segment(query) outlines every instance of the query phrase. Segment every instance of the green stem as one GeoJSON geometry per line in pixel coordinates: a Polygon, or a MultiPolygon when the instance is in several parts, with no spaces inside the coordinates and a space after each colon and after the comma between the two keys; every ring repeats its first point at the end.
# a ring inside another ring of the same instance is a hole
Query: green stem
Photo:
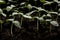
{"type": "MultiPolygon", "coordinates": [[[[13,26],[13,22],[11,25],[11,35],[13,38],[13,31],[12,33],[13,26]]],[[[13,18],[15,19],[14,15],[13,18]]]]}
{"type": "Polygon", "coordinates": [[[37,22],[37,32],[39,27],[38,26],[38,19],[37,22]]]}
{"type": "Polygon", "coordinates": [[[21,27],[22,25],[23,18],[21,16],[21,27]]]}
{"type": "Polygon", "coordinates": [[[12,28],[13,30],[13,24],[11,24],[11,35],[13,35],[12,28]]]}

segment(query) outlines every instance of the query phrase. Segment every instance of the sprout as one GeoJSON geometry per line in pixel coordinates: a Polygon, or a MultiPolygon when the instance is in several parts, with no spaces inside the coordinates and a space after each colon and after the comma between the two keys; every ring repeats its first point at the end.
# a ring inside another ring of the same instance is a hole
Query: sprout
{"type": "Polygon", "coordinates": [[[11,6],[7,6],[6,9],[8,11],[12,10],[14,8],[12,7],[16,7],[13,5],[9,5],[11,6]]]}
{"type": "Polygon", "coordinates": [[[6,10],[9,11],[13,8],[9,6],[7,6],[6,10]]]}
{"type": "Polygon", "coordinates": [[[14,19],[8,19],[5,21],[14,21],[14,19]]]}
{"type": "Polygon", "coordinates": [[[15,7],[15,5],[10,5],[10,7],[15,7]]]}
{"type": "Polygon", "coordinates": [[[42,17],[38,18],[40,17],[33,17],[36,18],[41,21],[44,21],[44,18],[42,17]]]}
{"type": "Polygon", "coordinates": [[[28,9],[32,9],[32,5],[30,4],[28,4],[27,7],[28,9]]]}
{"type": "Polygon", "coordinates": [[[46,5],[49,4],[49,5],[53,3],[54,2],[44,1],[47,2],[42,5],[46,5]]]}
{"type": "Polygon", "coordinates": [[[33,19],[32,18],[31,16],[23,15],[21,15],[25,18],[33,19]]]}
{"type": "Polygon", "coordinates": [[[19,5],[25,5],[25,2],[23,2],[19,5]]]}
{"type": "Polygon", "coordinates": [[[50,23],[54,26],[59,26],[58,22],[56,21],[51,21],[50,23]]]}
{"type": "Polygon", "coordinates": [[[5,18],[7,15],[3,13],[2,14],[5,18]]]}
{"type": "Polygon", "coordinates": [[[58,3],[59,5],[60,1],[57,0],[53,0],[53,1],[58,3]]]}
{"type": "Polygon", "coordinates": [[[49,12],[44,9],[40,7],[37,7],[38,11],[42,11],[49,12]]]}
{"type": "Polygon", "coordinates": [[[14,12],[13,11],[12,16],[17,15],[23,15],[23,13],[19,12],[20,13],[14,12]]]}
{"type": "Polygon", "coordinates": [[[46,15],[45,14],[41,17],[45,17],[46,15]]]}
{"type": "Polygon", "coordinates": [[[32,11],[28,13],[26,13],[26,15],[30,15],[38,10],[33,10],[35,11],[32,11]]]}
{"type": "Polygon", "coordinates": [[[13,11],[12,16],[17,15],[19,15],[19,13],[15,12],[14,13],[13,11]]]}
{"type": "Polygon", "coordinates": [[[0,14],[2,14],[5,18],[6,16],[6,14],[4,14],[2,9],[0,9],[0,14]]]}
{"type": "Polygon", "coordinates": [[[49,17],[51,17],[51,15],[49,14],[46,15],[49,17]]]}
{"type": "Polygon", "coordinates": [[[6,2],[2,0],[0,0],[0,4],[5,4],[6,2]]]}
{"type": "Polygon", "coordinates": [[[16,27],[21,28],[20,23],[19,21],[14,21],[12,22],[16,27]]]}
{"type": "Polygon", "coordinates": [[[49,21],[49,22],[53,20],[51,19],[47,19],[44,21],[49,21]]]}
{"type": "Polygon", "coordinates": [[[58,14],[58,12],[48,12],[51,14],[58,14]]]}

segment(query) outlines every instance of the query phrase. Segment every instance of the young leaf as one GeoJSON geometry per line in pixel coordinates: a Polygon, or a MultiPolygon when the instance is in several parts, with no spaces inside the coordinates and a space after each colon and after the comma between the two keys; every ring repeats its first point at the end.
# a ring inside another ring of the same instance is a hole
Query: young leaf
{"type": "Polygon", "coordinates": [[[30,4],[28,4],[27,7],[28,9],[32,9],[32,5],[30,4]]]}
{"type": "Polygon", "coordinates": [[[6,9],[8,11],[10,11],[12,8],[13,7],[7,6],[6,9]]]}
{"type": "Polygon", "coordinates": [[[38,18],[40,17],[33,17],[36,18],[41,21],[44,21],[44,18],[42,17],[38,18]]]}
{"type": "Polygon", "coordinates": [[[42,11],[49,12],[44,9],[40,7],[37,7],[38,11],[42,11]]]}
{"type": "Polygon", "coordinates": [[[53,17],[49,14],[47,14],[48,17],[53,17]]]}
{"type": "Polygon", "coordinates": [[[23,13],[19,12],[20,13],[14,12],[13,11],[12,16],[17,15],[23,15],[23,13]]]}
{"type": "Polygon", "coordinates": [[[8,19],[5,21],[14,21],[14,19],[8,19]]]}
{"type": "Polygon", "coordinates": [[[18,21],[14,21],[12,22],[16,27],[21,28],[20,22],[18,21]]]}
{"type": "Polygon", "coordinates": [[[14,8],[12,7],[16,7],[13,5],[9,5],[11,6],[7,6],[6,9],[8,11],[12,10],[14,8]]]}
{"type": "Polygon", "coordinates": [[[0,0],[0,4],[5,4],[6,2],[2,0],[0,0]]]}
{"type": "Polygon", "coordinates": [[[56,21],[51,21],[50,23],[54,26],[59,26],[59,23],[56,21]]]}
{"type": "Polygon", "coordinates": [[[54,2],[44,1],[47,2],[42,5],[46,5],[49,4],[49,5],[53,3],[54,2]]]}
{"type": "Polygon", "coordinates": [[[49,22],[53,20],[51,19],[47,19],[44,21],[49,21],[49,22]]]}
{"type": "Polygon", "coordinates": [[[38,10],[33,10],[35,11],[32,11],[28,13],[26,13],[26,15],[30,15],[37,11],[38,10]]]}
{"type": "Polygon", "coordinates": [[[3,13],[2,14],[5,18],[7,15],[3,13]]]}
{"type": "Polygon", "coordinates": [[[26,3],[27,2],[23,2],[19,5],[25,5],[26,3]]]}
{"type": "Polygon", "coordinates": [[[31,16],[23,15],[21,15],[25,18],[32,19],[32,17],[31,16]]]}
{"type": "Polygon", "coordinates": [[[57,16],[58,12],[48,12],[51,14],[56,14],[57,16]]]}

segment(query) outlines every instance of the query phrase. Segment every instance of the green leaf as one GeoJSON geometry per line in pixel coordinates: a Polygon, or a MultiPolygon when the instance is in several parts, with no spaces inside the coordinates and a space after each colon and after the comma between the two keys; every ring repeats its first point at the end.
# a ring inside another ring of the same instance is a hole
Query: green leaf
{"type": "Polygon", "coordinates": [[[23,15],[23,13],[19,12],[20,13],[14,12],[13,11],[12,16],[17,15],[23,15]]]}
{"type": "Polygon", "coordinates": [[[30,4],[28,4],[27,7],[28,9],[32,9],[32,5],[30,4]]]}
{"type": "Polygon", "coordinates": [[[32,11],[28,13],[26,13],[26,15],[30,15],[37,11],[38,10],[33,10],[35,11],[32,11]]]}
{"type": "Polygon", "coordinates": [[[47,2],[42,5],[46,5],[49,4],[49,5],[53,3],[54,2],[44,1],[47,2]]]}
{"type": "Polygon", "coordinates": [[[49,22],[53,20],[51,19],[47,19],[44,21],[48,21],[49,22]]]}
{"type": "Polygon", "coordinates": [[[20,22],[18,21],[14,21],[12,22],[16,27],[21,28],[20,22]]]}
{"type": "Polygon", "coordinates": [[[9,5],[11,6],[7,6],[6,9],[8,11],[12,10],[14,8],[12,7],[16,7],[13,5],[9,5]]]}
{"type": "Polygon", "coordinates": [[[0,4],[5,4],[6,2],[2,0],[0,0],[0,4]]]}
{"type": "Polygon", "coordinates": [[[14,21],[14,19],[8,19],[5,21],[14,21]]]}
{"type": "Polygon", "coordinates": [[[23,2],[19,5],[25,5],[26,3],[27,2],[23,2]]]}
{"type": "Polygon", "coordinates": [[[59,26],[59,23],[56,21],[51,21],[50,23],[54,26],[59,26]]]}
{"type": "Polygon", "coordinates": [[[49,14],[47,14],[48,17],[53,17],[49,14]]]}
{"type": "Polygon", "coordinates": [[[27,15],[21,15],[25,18],[32,19],[32,17],[27,15]]]}
{"type": "Polygon", "coordinates": [[[58,12],[49,12],[49,14],[54,14],[58,15],[58,12]]]}
{"type": "Polygon", "coordinates": [[[41,21],[44,21],[44,18],[42,17],[33,17],[36,18],[41,21]]]}

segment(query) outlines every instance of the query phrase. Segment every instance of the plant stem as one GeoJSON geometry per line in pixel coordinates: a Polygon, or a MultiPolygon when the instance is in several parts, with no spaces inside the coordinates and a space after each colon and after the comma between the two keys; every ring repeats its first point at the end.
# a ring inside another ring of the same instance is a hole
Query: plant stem
{"type": "MultiPolygon", "coordinates": [[[[12,33],[13,26],[13,22],[11,25],[11,35],[13,38],[13,31],[12,33]]],[[[15,19],[14,15],[13,18],[15,19]]]]}
{"type": "Polygon", "coordinates": [[[38,19],[37,22],[37,32],[39,27],[38,26],[38,19]]]}
{"type": "Polygon", "coordinates": [[[21,27],[22,25],[23,18],[21,16],[21,27]]]}
{"type": "Polygon", "coordinates": [[[13,35],[12,31],[13,27],[13,24],[11,24],[11,35],[13,35]]]}

